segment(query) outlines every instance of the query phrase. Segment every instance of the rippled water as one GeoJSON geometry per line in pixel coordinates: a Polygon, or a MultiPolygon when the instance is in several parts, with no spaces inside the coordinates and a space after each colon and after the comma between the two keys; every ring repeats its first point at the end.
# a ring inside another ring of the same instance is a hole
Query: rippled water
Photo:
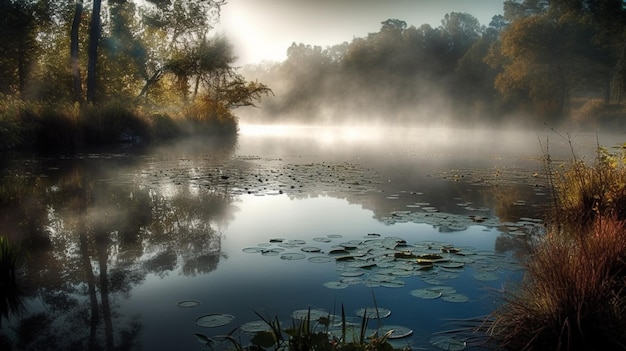
{"type": "MultiPolygon", "coordinates": [[[[351,317],[357,309],[376,305],[391,310],[391,315],[370,325],[401,325],[414,331],[408,338],[398,339],[400,343],[430,349],[432,334],[450,327],[445,320],[487,315],[497,304],[499,292],[524,274],[516,263],[525,237],[541,229],[541,210],[550,199],[543,177],[540,145],[536,134],[509,134],[439,129],[389,129],[243,126],[238,140],[225,143],[194,140],[142,151],[6,159],[3,164],[0,232],[14,241],[22,240],[29,253],[16,293],[5,293],[0,340],[16,349],[203,349],[193,333],[210,336],[226,333],[247,322],[258,320],[257,312],[290,325],[292,311],[311,307],[337,313],[342,305],[351,317]],[[445,267],[439,263],[424,271],[414,259],[394,259],[394,252],[420,254],[440,250],[444,244],[460,249],[464,256],[445,254],[451,262],[466,260],[460,267],[445,267]],[[423,299],[410,292],[438,286],[452,286],[463,302],[449,302],[455,298],[423,299]],[[236,319],[221,328],[203,328],[195,320],[206,314],[227,314],[236,319]],[[328,253],[347,244],[351,258],[337,260],[328,253]],[[400,266],[406,273],[388,270],[400,266]],[[362,268],[356,263],[374,263],[362,268]]],[[[568,156],[567,142],[553,145],[554,154],[568,156]]],[[[582,145],[596,142],[587,135],[582,145]]],[[[238,334],[245,345],[250,335],[238,334]]]]}

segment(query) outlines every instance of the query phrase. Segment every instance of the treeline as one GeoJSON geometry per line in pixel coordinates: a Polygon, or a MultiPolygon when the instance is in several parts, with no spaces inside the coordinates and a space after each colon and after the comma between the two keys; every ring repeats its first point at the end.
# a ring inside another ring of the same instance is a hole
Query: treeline
{"type": "Polygon", "coordinates": [[[231,111],[235,107],[251,105],[270,92],[269,87],[257,82],[249,82],[232,66],[235,59],[231,45],[225,38],[209,35],[219,19],[219,10],[227,2],[223,0],[95,0],[91,1],[17,0],[0,0],[0,136],[0,149],[23,147],[76,146],[172,136],[198,129],[217,134],[236,134],[237,122],[231,111]]]}
{"type": "Polygon", "coordinates": [[[445,15],[439,28],[426,24],[416,27],[398,19],[389,19],[383,22],[380,31],[327,48],[294,43],[288,48],[286,61],[246,67],[245,76],[258,78],[272,86],[276,98],[265,100],[262,106],[264,118],[292,118],[302,121],[322,120],[331,123],[380,120],[384,123],[402,122],[437,123],[451,121],[469,124],[479,121],[494,123],[515,122],[527,125],[538,123],[572,121],[581,124],[600,121],[621,123],[626,114],[623,103],[626,79],[626,3],[622,0],[525,0],[504,2],[504,15],[496,15],[486,27],[470,14],[453,12],[445,15]]]}

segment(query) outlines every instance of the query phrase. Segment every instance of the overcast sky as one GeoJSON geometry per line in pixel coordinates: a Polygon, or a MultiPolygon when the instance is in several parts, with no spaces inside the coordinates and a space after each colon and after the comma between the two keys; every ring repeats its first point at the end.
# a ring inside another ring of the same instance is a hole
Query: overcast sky
{"type": "Polygon", "coordinates": [[[294,42],[320,46],[324,47],[351,41],[354,37],[364,37],[369,33],[379,31],[382,21],[391,18],[399,19],[417,27],[425,23],[435,27],[439,26],[445,14],[452,12],[466,12],[477,18],[481,24],[488,25],[493,15],[502,14],[503,0],[230,0],[222,9],[220,25],[218,32],[226,36],[234,46],[236,54],[239,58],[237,65],[260,62],[264,60],[281,61],[285,59],[287,48],[294,42]]]}

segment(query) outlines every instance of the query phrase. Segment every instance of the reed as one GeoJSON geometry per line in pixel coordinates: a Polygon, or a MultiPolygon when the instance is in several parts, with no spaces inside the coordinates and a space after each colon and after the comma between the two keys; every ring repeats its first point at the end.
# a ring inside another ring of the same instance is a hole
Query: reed
{"type": "Polygon", "coordinates": [[[574,240],[560,235],[548,235],[531,243],[531,252],[525,264],[527,270],[524,281],[517,289],[508,292],[505,296],[505,303],[493,313],[494,318],[489,331],[508,350],[597,350],[622,349],[626,347],[626,293],[624,289],[626,280],[626,235],[624,222],[611,219],[597,219],[587,234],[574,240]]]}

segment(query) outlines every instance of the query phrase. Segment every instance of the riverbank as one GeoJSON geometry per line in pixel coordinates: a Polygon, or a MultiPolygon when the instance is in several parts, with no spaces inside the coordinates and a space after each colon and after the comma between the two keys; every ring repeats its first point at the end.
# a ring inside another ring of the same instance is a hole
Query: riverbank
{"type": "Polygon", "coordinates": [[[594,163],[588,164],[574,157],[568,167],[555,167],[546,156],[546,167],[553,190],[554,204],[548,214],[547,235],[533,239],[529,244],[530,252],[524,264],[526,272],[524,280],[516,287],[505,292],[503,305],[492,314],[489,331],[498,344],[509,350],[531,350],[540,349],[563,350],[595,350],[624,349],[626,341],[626,241],[626,148],[622,145],[616,147],[616,151],[600,148],[594,163]]]}
{"type": "Polygon", "coordinates": [[[17,99],[5,98],[0,108],[0,151],[18,150],[23,151],[76,151],[96,147],[124,145],[146,145],[198,134],[209,136],[235,137],[238,130],[237,118],[228,111],[223,111],[198,104],[191,104],[187,107],[176,112],[159,111],[120,102],[112,102],[100,105],[80,107],[76,105],[58,106],[50,104],[27,102],[17,99]]]}

